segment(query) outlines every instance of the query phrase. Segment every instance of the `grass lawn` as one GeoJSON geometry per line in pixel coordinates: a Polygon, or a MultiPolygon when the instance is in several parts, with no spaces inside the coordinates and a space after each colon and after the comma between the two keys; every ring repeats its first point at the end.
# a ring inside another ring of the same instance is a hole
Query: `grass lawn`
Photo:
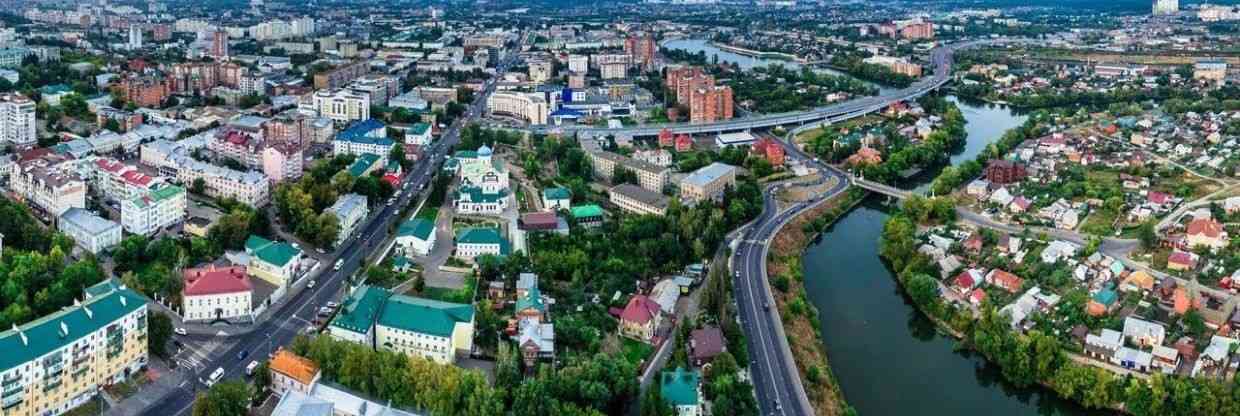
{"type": "Polygon", "coordinates": [[[1080,227],[1081,232],[1097,235],[1110,237],[1114,235],[1115,229],[1113,225],[1120,212],[1104,209],[1096,209],[1089,214],[1084,223],[1080,227]]]}
{"type": "Polygon", "coordinates": [[[439,214],[440,207],[433,207],[426,204],[416,213],[415,218],[419,218],[428,220],[434,222],[437,218],[439,214]]]}
{"type": "Polygon", "coordinates": [[[639,365],[642,361],[650,358],[653,353],[653,347],[647,344],[626,338],[621,338],[621,351],[622,355],[626,360],[635,365],[639,365]]]}

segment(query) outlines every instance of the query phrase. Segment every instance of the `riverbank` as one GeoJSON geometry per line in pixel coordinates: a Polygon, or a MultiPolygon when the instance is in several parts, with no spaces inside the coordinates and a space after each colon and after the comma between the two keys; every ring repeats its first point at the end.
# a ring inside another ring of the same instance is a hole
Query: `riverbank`
{"type": "Polygon", "coordinates": [[[829,365],[821,331],[819,312],[806,298],[805,282],[801,259],[805,249],[819,233],[862,201],[866,192],[858,189],[850,189],[812,209],[803,212],[786,223],[771,240],[771,248],[767,261],[768,276],[780,315],[799,374],[813,407],[818,415],[855,415],[855,410],[848,406],[836,378],[829,365]],[[810,339],[815,342],[790,342],[810,339]]]}
{"type": "Polygon", "coordinates": [[[763,59],[770,59],[788,61],[793,61],[800,64],[804,64],[808,61],[795,55],[781,52],[769,51],[759,51],[713,41],[710,41],[708,44],[725,51],[731,52],[739,55],[763,59]]]}

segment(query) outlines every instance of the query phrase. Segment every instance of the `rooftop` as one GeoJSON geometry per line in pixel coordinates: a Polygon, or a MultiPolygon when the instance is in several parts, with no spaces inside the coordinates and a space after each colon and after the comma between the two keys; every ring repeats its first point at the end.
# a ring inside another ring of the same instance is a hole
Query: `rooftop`
{"type": "Polygon", "coordinates": [[[457,323],[472,323],[474,315],[474,307],[470,305],[445,302],[429,299],[399,295],[395,295],[390,297],[382,308],[378,320],[378,324],[388,327],[397,328],[419,333],[443,337],[451,337],[457,323]]]}

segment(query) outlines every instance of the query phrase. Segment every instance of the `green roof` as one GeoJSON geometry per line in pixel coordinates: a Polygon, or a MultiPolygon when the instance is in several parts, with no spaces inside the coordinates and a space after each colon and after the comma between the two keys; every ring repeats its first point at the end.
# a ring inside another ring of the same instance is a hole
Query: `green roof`
{"type": "Polygon", "coordinates": [[[470,202],[477,203],[495,203],[507,196],[506,192],[501,190],[501,191],[493,193],[488,193],[483,191],[482,188],[475,186],[462,186],[455,192],[454,199],[459,200],[461,195],[468,194],[470,202]]]}
{"type": "Polygon", "coordinates": [[[570,211],[574,218],[602,217],[604,213],[602,208],[598,205],[594,204],[588,204],[590,205],[573,206],[570,211]]]}
{"type": "Polygon", "coordinates": [[[379,156],[371,153],[365,153],[358,156],[352,165],[348,168],[348,172],[355,177],[359,177],[366,173],[380,158],[379,156]]]}
{"type": "Polygon", "coordinates": [[[385,288],[363,285],[351,293],[343,302],[339,312],[331,322],[330,325],[358,333],[367,333],[382,309],[384,303],[392,294],[385,288]]]}
{"type": "Polygon", "coordinates": [[[697,370],[692,371],[688,371],[681,367],[677,367],[674,371],[665,371],[661,372],[660,393],[665,401],[674,406],[693,406],[699,404],[698,389],[700,375],[697,370]]]}
{"type": "Polygon", "coordinates": [[[428,240],[430,237],[434,229],[434,225],[431,221],[421,218],[415,218],[402,223],[399,227],[397,232],[398,236],[412,236],[424,240],[428,240]]]}
{"type": "Polygon", "coordinates": [[[1110,289],[1103,289],[1098,292],[1093,296],[1093,300],[1101,304],[1109,306],[1113,304],[1117,301],[1117,296],[1116,292],[1110,289]]]}
{"type": "MultiPolygon", "coordinates": [[[[145,306],[149,300],[131,289],[126,288],[114,279],[109,279],[85,289],[85,297],[80,305],[68,307],[21,326],[15,331],[11,329],[0,333],[0,350],[5,351],[0,357],[0,371],[7,371],[71,344],[129,314],[145,306]]],[[[67,362],[71,358],[67,356],[63,359],[67,362]]]]}
{"type": "Polygon", "coordinates": [[[252,234],[247,240],[245,245],[246,251],[264,262],[282,267],[290,261],[296,256],[300,254],[300,250],[287,243],[281,242],[274,242],[252,234]]]}
{"type": "Polygon", "coordinates": [[[545,199],[552,200],[571,199],[571,192],[567,188],[561,187],[554,187],[550,188],[544,189],[543,194],[545,199]]]}
{"type": "Polygon", "coordinates": [[[395,295],[390,297],[382,309],[378,321],[379,325],[443,337],[451,337],[456,324],[464,322],[472,322],[474,314],[474,309],[473,305],[452,303],[401,295],[395,295]]]}
{"type": "Polygon", "coordinates": [[[459,159],[474,159],[478,157],[476,151],[468,150],[461,150],[454,153],[454,158],[459,159]]]}
{"type": "Polygon", "coordinates": [[[39,89],[41,93],[45,94],[49,94],[66,93],[72,91],[70,87],[64,84],[55,84],[53,85],[48,85],[44,86],[39,89]]]}
{"type": "Polygon", "coordinates": [[[456,238],[456,244],[498,244],[500,247],[500,255],[509,255],[511,250],[510,243],[502,237],[498,229],[494,228],[466,228],[459,232],[456,238]]]}
{"type": "Polygon", "coordinates": [[[517,299],[515,309],[517,312],[527,309],[535,309],[541,312],[545,312],[546,308],[541,295],[540,291],[536,285],[528,289],[525,296],[517,299]]]}
{"type": "Polygon", "coordinates": [[[155,202],[163,201],[167,199],[172,198],[179,194],[183,194],[185,192],[184,188],[173,185],[168,185],[152,191],[146,196],[140,196],[133,199],[133,202],[139,207],[146,207],[148,203],[148,200],[155,202]]]}
{"type": "Polygon", "coordinates": [[[410,259],[404,256],[395,256],[393,259],[393,267],[395,270],[399,270],[411,265],[410,264],[410,259]]]}
{"type": "Polygon", "coordinates": [[[429,131],[430,127],[431,127],[429,123],[415,123],[411,128],[411,130],[414,134],[421,135],[425,134],[429,131]]]}

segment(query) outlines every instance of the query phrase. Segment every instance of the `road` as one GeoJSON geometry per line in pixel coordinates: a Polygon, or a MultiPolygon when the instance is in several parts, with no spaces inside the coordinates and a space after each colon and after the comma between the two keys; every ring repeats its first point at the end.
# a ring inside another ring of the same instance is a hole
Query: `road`
{"type": "MultiPolygon", "coordinates": [[[[255,330],[240,337],[222,352],[211,353],[199,366],[177,371],[192,371],[187,380],[152,407],[142,413],[151,416],[189,415],[196,392],[207,387],[199,382],[218,368],[224,368],[225,379],[244,378],[244,367],[252,360],[262,360],[279,346],[288,345],[293,339],[313,318],[319,306],[336,299],[347,285],[347,278],[359,270],[367,254],[379,249],[379,245],[390,237],[390,225],[396,220],[401,209],[415,199],[416,190],[429,183],[443,156],[458,143],[461,128],[481,115],[485,108],[486,99],[494,90],[494,78],[468,107],[465,116],[447,128],[439,140],[428,148],[422,161],[404,178],[405,190],[394,204],[382,206],[363,228],[332,253],[325,265],[332,265],[336,259],[343,259],[343,265],[339,271],[328,270],[321,274],[315,287],[302,290],[295,294],[255,330]]],[[[179,339],[189,345],[213,341],[218,337],[190,335],[179,339]]],[[[513,63],[515,54],[511,54],[497,69],[496,74],[503,74],[513,63]]]]}

